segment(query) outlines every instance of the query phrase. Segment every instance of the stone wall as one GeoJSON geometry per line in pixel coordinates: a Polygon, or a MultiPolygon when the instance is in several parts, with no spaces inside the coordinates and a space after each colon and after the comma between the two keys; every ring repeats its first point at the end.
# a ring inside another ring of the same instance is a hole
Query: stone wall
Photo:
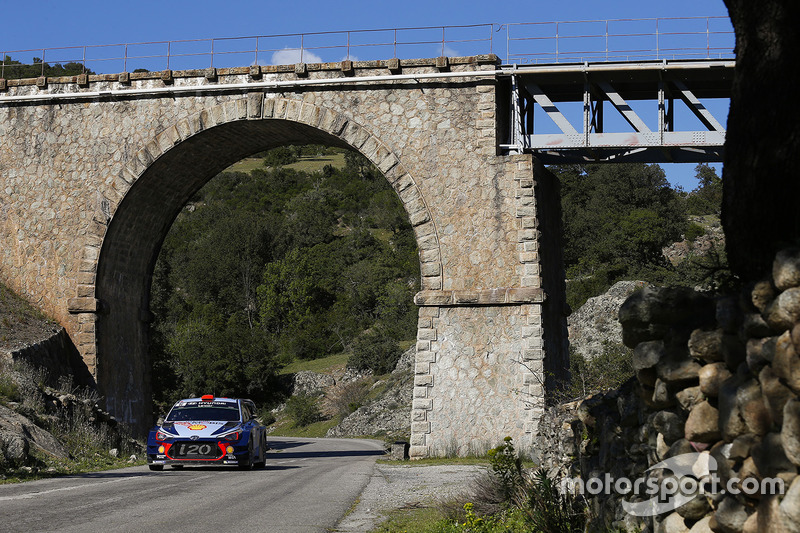
{"type": "Polygon", "coordinates": [[[71,378],[74,385],[92,388],[96,387],[95,381],[68,335],[65,329],[61,328],[56,333],[46,339],[28,346],[8,352],[7,357],[13,362],[24,362],[35,368],[43,369],[47,375],[49,385],[54,386],[58,384],[58,380],[63,376],[71,378]]]}
{"type": "MultiPolygon", "coordinates": [[[[633,348],[636,377],[619,390],[549,410],[539,429],[540,460],[554,475],[579,476],[586,480],[609,473],[616,479],[623,476],[633,479],[655,476],[662,485],[670,472],[648,469],[659,462],[691,453],[715,459],[710,470],[720,478],[717,490],[695,495],[689,502],[654,517],[634,517],[623,510],[619,494],[601,495],[588,500],[597,523],[614,524],[630,531],[687,532],[716,532],[799,531],[800,523],[800,357],[800,250],[792,249],[777,254],[771,278],[749,286],[741,295],[712,298],[684,289],[645,288],[628,299],[620,311],[625,344],[633,348]],[[748,493],[750,487],[759,486],[766,479],[783,484],[782,494],[748,493]]],[[[630,501],[645,499],[626,497],[630,501]]]]}

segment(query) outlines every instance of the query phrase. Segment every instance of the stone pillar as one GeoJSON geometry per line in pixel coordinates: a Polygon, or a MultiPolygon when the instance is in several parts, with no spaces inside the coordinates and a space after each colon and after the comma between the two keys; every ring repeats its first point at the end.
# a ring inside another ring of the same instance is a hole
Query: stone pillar
{"type": "Polygon", "coordinates": [[[506,176],[515,181],[517,256],[513,262],[518,286],[472,290],[424,290],[417,294],[415,302],[420,305],[412,412],[410,457],[417,458],[432,456],[482,454],[501,443],[506,436],[512,437],[519,450],[530,448],[543,412],[546,387],[554,385],[554,379],[565,376],[568,368],[563,267],[560,249],[560,203],[556,178],[528,155],[507,157],[506,176]],[[540,227],[554,233],[543,238],[540,227]],[[539,202],[548,204],[546,208],[536,209],[539,202]],[[544,293],[547,286],[552,292],[544,293]]]}

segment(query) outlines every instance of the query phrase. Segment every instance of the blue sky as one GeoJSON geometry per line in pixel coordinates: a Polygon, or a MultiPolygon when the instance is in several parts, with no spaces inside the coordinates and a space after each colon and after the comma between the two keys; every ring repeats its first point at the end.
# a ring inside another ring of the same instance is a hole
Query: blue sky
{"type": "MultiPolygon", "coordinates": [[[[132,2],[119,2],[112,0],[32,0],[27,2],[4,0],[0,11],[3,30],[0,34],[0,51],[106,44],[319,32],[347,30],[495,23],[520,23],[554,21],[723,16],[728,14],[722,0],[672,0],[665,2],[634,0],[565,0],[560,2],[535,0],[522,2],[407,0],[400,2],[353,0],[317,0],[266,2],[235,0],[136,0],[132,2]]],[[[664,167],[670,182],[690,191],[695,185],[693,165],[670,165],[664,167]]],[[[494,46],[505,47],[504,37],[494,46]]]]}

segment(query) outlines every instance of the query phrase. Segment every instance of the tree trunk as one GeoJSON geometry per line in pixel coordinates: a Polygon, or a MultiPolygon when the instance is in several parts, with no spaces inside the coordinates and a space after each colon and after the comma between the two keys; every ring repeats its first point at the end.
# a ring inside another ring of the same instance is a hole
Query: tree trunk
{"type": "Polygon", "coordinates": [[[723,176],[723,195],[722,222],[726,237],[728,260],[733,271],[746,281],[759,279],[769,274],[776,250],[800,242],[800,175],[796,174],[800,169],[800,70],[797,66],[800,62],[800,3],[795,0],[724,0],[734,27],[736,36],[736,65],[728,123],[723,176]]]}

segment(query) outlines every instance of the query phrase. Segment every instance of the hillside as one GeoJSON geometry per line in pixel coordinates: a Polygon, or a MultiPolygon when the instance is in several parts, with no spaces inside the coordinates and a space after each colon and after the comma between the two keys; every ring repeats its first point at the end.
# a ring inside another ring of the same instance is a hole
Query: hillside
{"type": "Polygon", "coordinates": [[[49,338],[60,329],[59,325],[42,314],[32,306],[0,282],[0,360],[4,354],[49,338]]]}

